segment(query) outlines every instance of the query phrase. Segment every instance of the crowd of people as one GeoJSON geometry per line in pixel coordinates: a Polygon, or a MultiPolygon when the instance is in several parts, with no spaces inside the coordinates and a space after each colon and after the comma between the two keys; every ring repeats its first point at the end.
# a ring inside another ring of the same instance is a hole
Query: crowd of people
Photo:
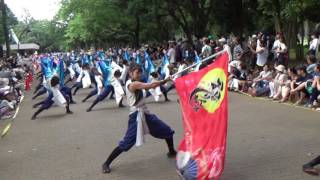
{"type": "Polygon", "coordinates": [[[297,105],[301,105],[318,110],[320,110],[320,65],[318,60],[317,60],[319,45],[320,44],[317,33],[313,33],[311,37],[310,47],[306,55],[306,60],[295,66],[289,63],[288,49],[284,40],[284,36],[280,33],[277,34],[273,43],[262,33],[257,35],[253,35],[250,42],[248,42],[248,49],[247,53],[241,46],[237,37],[234,41],[235,46],[233,50],[233,58],[229,65],[229,90],[248,93],[253,96],[263,96],[282,103],[287,102],[291,102],[297,105]]]}
{"type": "Polygon", "coordinates": [[[9,58],[1,60],[0,65],[0,120],[4,120],[12,117],[18,105],[24,97],[25,90],[29,90],[31,88],[32,74],[31,70],[29,65],[19,62],[17,58],[9,57],[9,58]]]}

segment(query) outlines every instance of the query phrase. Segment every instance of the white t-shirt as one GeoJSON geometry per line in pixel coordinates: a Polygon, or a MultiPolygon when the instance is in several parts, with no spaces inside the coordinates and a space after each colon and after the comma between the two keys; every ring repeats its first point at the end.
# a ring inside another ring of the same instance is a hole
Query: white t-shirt
{"type": "Polygon", "coordinates": [[[261,73],[260,71],[259,78],[267,78],[272,76],[272,72],[270,71],[262,71],[261,73]]]}
{"type": "Polygon", "coordinates": [[[145,103],[145,94],[146,94],[144,90],[142,90],[143,94],[143,96],[140,100],[140,101],[136,103],[136,97],[135,93],[130,91],[128,87],[132,82],[132,81],[130,78],[126,83],[125,87],[127,103],[129,106],[130,114],[134,113],[135,112],[139,109],[142,109],[145,113],[148,112],[148,109],[145,103]]]}
{"type": "Polygon", "coordinates": [[[174,63],[175,61],[175,49],[174,48],[170,48],[168,51],[167,55],[169,58],[170,63],[174,63]]]}
{"type": "Polygon", "coordinates": [[[287,48],[287,47],[284,43],[280,42],[279,45],[278,49],[283,51],[284,50],[288,49],[287,48]]]}
{"type": "Polygon", "coordinates": [[[261,43],[259,39],[257,39],[257,48],[261,48],[261,43]]]}
{"type": "Polygon", "coordinates": [[[273,45],[272,50],[274,51],[278,49],[279,46],[280,48],[280,40],[275,40],[274,44],[273,45]]]}
{"type": "Polygon", "coordinates": [[[234,68],[240,69],[241,61],[237,60],[234,60],[230,62],[228,68],[228,72],[231,72],[231,67],[236,67],[234,68]]]}
{"type": "Polygon", "coordinates": [[[319,43],[320,45],[319,40],[320,39],[316,38],[314,39],[310,42],[310,45],[309,50],[313,50],[316,52],[316,56],[317,55],[319,47],[319,43]]]}
{"type": "Polygon", "coordinates": [[[211,55],[212,51],[211,47],[208,45],[204,45],[202,48],[201,53],[203,57],[207,57],[211,55]]]}
{"type": "MultiPolygon", "coordinates": [[[[263,48],[263,51],[259,52],[257,55],[257,60],[256,64],[261,67],[265,65],[267,62],[268,54],[268,50],[265,48],[263,48]]],[[[257,52],[258,51],[261,49],[257,48],[257,52]]]]}

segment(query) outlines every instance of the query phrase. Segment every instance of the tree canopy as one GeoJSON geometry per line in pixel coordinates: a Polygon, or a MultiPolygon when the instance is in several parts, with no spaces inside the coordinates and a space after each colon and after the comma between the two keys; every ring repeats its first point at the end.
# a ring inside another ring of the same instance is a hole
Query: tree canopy
{"type": "MultiPolygon", "coordinates": [[[[297,34],[307,34],[305,26],[307,21],[310,32],[314,30],[316,25],[320,22],[320,15],[318,11],[320,7],[320,0],[226,0],[222,1],[214,0],[177,0],[173,1],[169,0],[62,0],[60,10],[52,21],[39,21],[31,18],[26,22],[18,22],[9,9],[8,17],[10,26],[13,26],[17,34],[22,34],[21,41],[26,42],[35,42],[39,44],[42,51],[64,50],[74,48],[104,47],[117,46],[132,46],[137,47],[144,43],[160,43],[179,38],[185,38],[191,43],[193,39],[209,35],[233,34],[242,36],[251,34],[260,31],[267,31],[271,33],[282,32],[286,35],[287,43],[293,45],[297,44],[297,34]]],[[[0,36],[0,40],[4,42],[3,36],[0,36]]]]}

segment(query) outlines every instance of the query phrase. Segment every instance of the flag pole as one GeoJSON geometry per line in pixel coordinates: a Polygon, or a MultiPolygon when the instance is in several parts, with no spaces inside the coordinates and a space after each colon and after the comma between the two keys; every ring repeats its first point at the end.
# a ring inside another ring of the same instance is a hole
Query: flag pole
{"type": "Polygon", "coordinates": [[[191,69],[191,68],[196,66],[217,56],[222,54],[222,53],[226,52],[226,50],[222,50],[222,51],[216,53],[204,59],[197,63],[191,65],[176,73],[171,76],[174,77],[189,69],[191,69]]]}

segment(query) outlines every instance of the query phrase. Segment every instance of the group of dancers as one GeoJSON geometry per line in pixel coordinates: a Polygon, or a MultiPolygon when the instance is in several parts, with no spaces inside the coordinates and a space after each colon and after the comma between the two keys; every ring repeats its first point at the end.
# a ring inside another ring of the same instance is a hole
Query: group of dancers
{"type": "MultiPolygon", "coordinates": [[[[38,57],[39,69],[38,75],[39,83],[35,89],[33,99],[34,99],[47,93],[47,98],[44,100],[35,104],[33,108],[41,107],[34,114],[32,117],[33,121],[44,110],[48,109],[54,104],[67,108],[66,113],[73,113],[69,108],[70,104],[75,104],[73,98],[80,89],[92,88],[88,95],[81,102],[85,102],[96,95],[96,98],[87,110],[89,112],[100,102],[109,97],[115,100],[118,107],[125,107],[123,101],[126,96],[124,85],[129,78],[129,66],[133,64],[141,65],[142,71],[141,82],[149,83],[169,77],[173,71],[173,67],[169,63],[167,57],[163,57],[162,62],[157,70],[146,50],[139,56],[136,55],[137,58],[127,57],[126,52],[117,56],[111,55],[107,51],[106,55],[103,51],[99,51],[94,54],[90,52],[77,55],[74,52],[62,54],[43,54],[38,57]],[[73,85],[67,86],[73,82],[73,85]]],[[[168,92],[174,88],[174,83],[167,83],[158,87],[146,90],[146,97],[153,96],[155,101],[159,101],[161,96],[163,96],[165,101],[170,101],[167,96],[168,92]]]]}
{"type": "Polygon", "coordinates": [[[103,173],[111,173],[110,165],[113,160],[123,152],[128,150],[134,145],[139,146],[143,144],[145,134],[149,133],[156,138],[164,139],[168,147],[167,157],[176,157],[176,152],[174,148],[173,137],[174,131],[166,124],[148,110],[144,99],[152,95],[155,101],[159,101],[161,96],[166,101],[170,101],[167,96],[168,92],[174,88],[174,83],[172,82],[173,66],[169,62],[168,57],[164,55],[158,69],[153,63],[147,51],[142,51],[133,58],[126,50],[116,56],[108,52],[98,51],[96,52],[82,52],[77,55],[74,52],[62,54],[43,54],[36,58],[39,64],[39,71],[37,75],[39,82],[35,89],[33,99],[46,94],[48,96],[43,100],[34,104],[33,107],[38,109],[33,115],[31,119],[35,120],[40,113],[56,104],[61,107],[65,108],[67,114],[74,114],[70,109],[71,104],[76,104],[73,98],[79,90],[88,88],[92,89],[86,97],[81,102],[85,102],[89,99],[95,96],[93,103],[88,107],[87,112],[89,112],[100,102],[107,98],[114,99],[118,107],[125,107],[122,100],[126,99],[129,110],[129,115],[128,128],[124,137],[114,149],[105,162],[102,167],[103,173]],[[73,85],[67,86],[73,82],[73,85]]]}

